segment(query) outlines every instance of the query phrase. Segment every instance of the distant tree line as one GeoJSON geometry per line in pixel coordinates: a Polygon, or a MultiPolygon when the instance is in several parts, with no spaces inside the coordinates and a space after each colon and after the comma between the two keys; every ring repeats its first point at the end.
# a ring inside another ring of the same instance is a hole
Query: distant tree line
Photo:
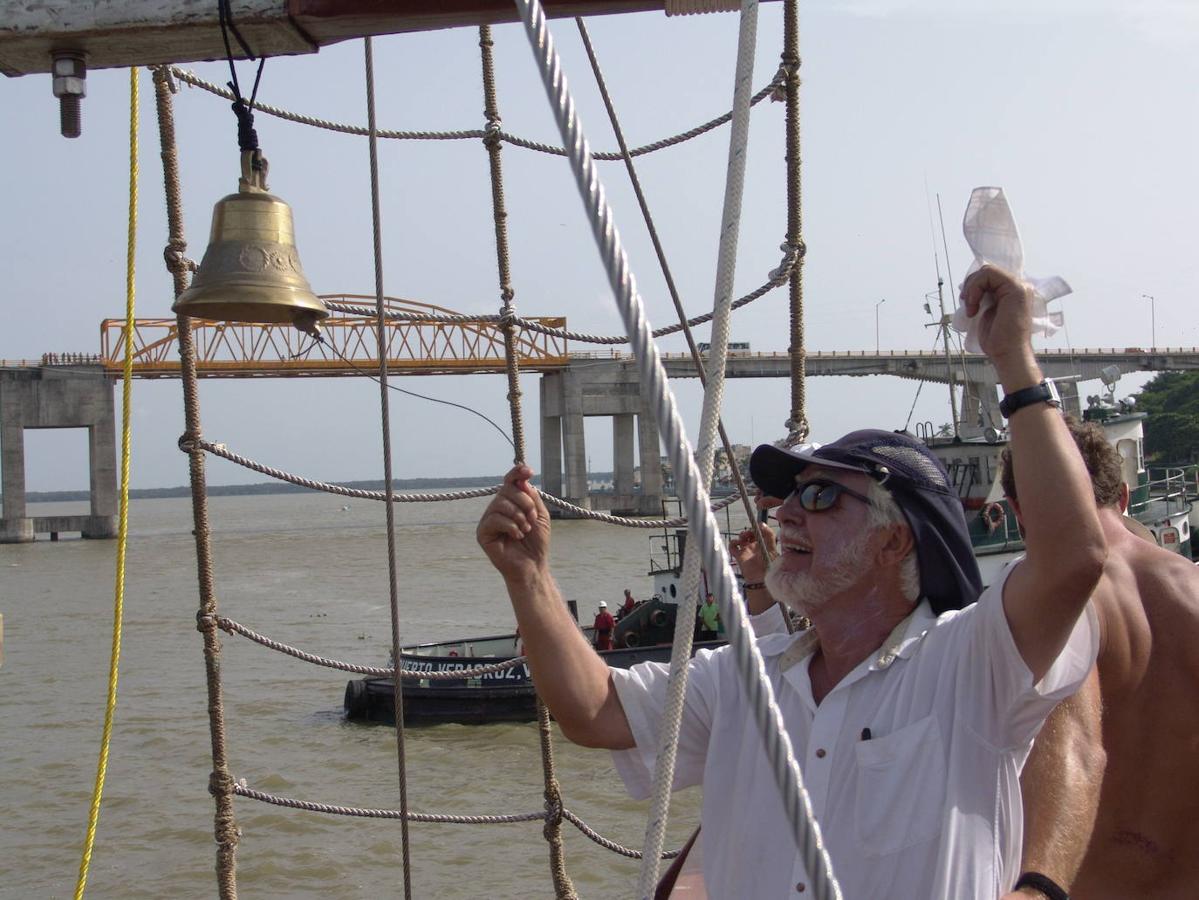
{"type": "Polygon", "coordinates": [[[1145,453],[1157,465],[1184,465],[1199,461],[1199,371],[1160,373],[1148,382],[1137,397],[1137,407],[1148,415],[1145,424],[1145,453]]]}

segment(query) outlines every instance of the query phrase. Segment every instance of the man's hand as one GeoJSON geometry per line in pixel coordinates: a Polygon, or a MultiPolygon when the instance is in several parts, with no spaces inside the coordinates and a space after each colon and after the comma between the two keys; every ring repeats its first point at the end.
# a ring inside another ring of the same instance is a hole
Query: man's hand
{"type": "Polygon", "coordinates": [[[980,314],[978,335],[981,348],[991,359],[1002,377],[1004,363],[1026,364],[1032,357],[1031,338],[1031,312],[1033,297],[1032,287],[993,265],[985,265],[966,279],[961,294],[967,314],[972,317],[980,314]],[[983,308],[986,299],[992,301],[983,308]]]}
{"type": "Polygon", "coordinates": [[[732,558],[737,564],[744,580],[751,583],[763,581],[768,564],[776,555],[776,538],[772,529],[764,523],[761,527],[762,538],[767,550],[768,558],[763,560],[753,529],[746,529],[730,542],[729,551],[732,558]]]}
{"type": "Polygon", "coordinates": [[[534,472],[526,465],[517,465],[507,473],[501,488],[482,515],[476,531],[477,541],[497,570],[509,581],[525,581],[548,573],[550,537],[550,518],[544,503],[529,481],[534,472]]]}

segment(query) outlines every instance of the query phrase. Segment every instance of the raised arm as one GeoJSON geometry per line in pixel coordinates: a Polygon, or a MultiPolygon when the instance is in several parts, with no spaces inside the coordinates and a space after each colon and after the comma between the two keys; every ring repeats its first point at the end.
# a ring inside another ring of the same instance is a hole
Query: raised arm
{"type": "Polygon", "coordinates": [[[483,513],[477,529],[477,540],[503,578],[513,606],[535,686],[567,738],[584,746],[623,750],[634,746],[632,734],[611,680],[607,664],[596,654],[572,618],[549,570],[550,520],[547,509],[529,481],[533,474],[527,466],[517,465],[505,477],[502,488],[483,513]]]}
{"type": "MultiPolygon", "coordinates": [[[[1022,872],[1039,872],[1068,891],[1077,874],[1089,845],[1097,812],[1106,757],[1101,741],[1101,703],[1097,673],[1094,669],[1078,692],[1060,703],[1046,721],[1036,741],[1021,776],[1025,818],[1022,872]]],[[[1027,897],[1043,898],[1043,894],[1031,887],[1004,896],[1003,900],[1023,900],[1027,897]]]]}
{"type": "MultiPolygon", "coordinates": [[[[1096,510],[1088,473],[1058,410],[1047,403],[1039,403],[1016,410],[1009,419],[1010,446],[1015,459],[1034,463],[1016,465],[1017,490],[1021,506],[1027,556],[1007,580],[1002,602],[1017,647],[1037,682],[1045,674],[1067,642],[1072,629],[1102,573],[1107,548],[1096,510]]],[[[1032,289],[996,267],[985,266],[968,278],[961,293],[969,315],[978,314],[984,297],[989,296],[996,301],[981,313],[979,338],[1007,394],[1039,384],[1044,378],[1030,346],[1032,289]]]]}

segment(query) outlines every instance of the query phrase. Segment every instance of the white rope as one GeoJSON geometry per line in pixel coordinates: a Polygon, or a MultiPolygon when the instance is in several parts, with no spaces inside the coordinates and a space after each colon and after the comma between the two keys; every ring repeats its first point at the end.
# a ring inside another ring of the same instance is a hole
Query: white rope
{"type": "MultiPolygon", "coordinates": [[[[697,459],[703,486],[711,485],[723,397],[733,287],[749,133],[749,88],[753,75],[758,16],[758,0],[746,0],[742,4],[734,84],[733,117],[731,129],[713,303],[713,321],[697,459]]],[[[650,812],[647,817],[638,890],[639,897],[652,897],[658,880],[659,855],[664,844],[677,751],[677,745],[688,679],[695,609],[701,578],[700,560],[693,535],[684,552],[683,595],[679,599],[666,700],[655,764],[650,812]]],[[[736,614],[733,609],[721,607],[726,622],[736,614]]],[[[733,602],[740,607],[741,597],[734,593],[733,602]]]]}
{"type": "Polygon", "coordinates": [[[694,525],[692,540],[700,546],[703,563],[722,608],[735,611],[728,622],[730,644],[777,782],[788,822],[814,887],[814,895],[821,900],[840,897],[801,776],[759,652],[753,640],[746,610],[735,600],[736,586],[717,521],[707,510],[708,497],[697,468],[656,346],[652,342],[645,312],[588,145],[582,131],[539,0],[516,0],[583,200],[616,301],[637,360],[641,381],[656,407],[661,435],[670,457],[689,519],[694,525]]]}

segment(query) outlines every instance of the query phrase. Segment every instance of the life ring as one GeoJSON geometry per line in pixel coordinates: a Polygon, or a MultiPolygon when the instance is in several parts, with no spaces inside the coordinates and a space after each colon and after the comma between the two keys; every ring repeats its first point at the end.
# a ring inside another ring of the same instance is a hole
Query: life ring
{"type": "Polygon", "coordinates": [[[981,516],[987,528],[988,533],[993,533],[1006,523],[1006,512],[1003,506],[998,502],[991,502],[982,511],[981,516]]]}

